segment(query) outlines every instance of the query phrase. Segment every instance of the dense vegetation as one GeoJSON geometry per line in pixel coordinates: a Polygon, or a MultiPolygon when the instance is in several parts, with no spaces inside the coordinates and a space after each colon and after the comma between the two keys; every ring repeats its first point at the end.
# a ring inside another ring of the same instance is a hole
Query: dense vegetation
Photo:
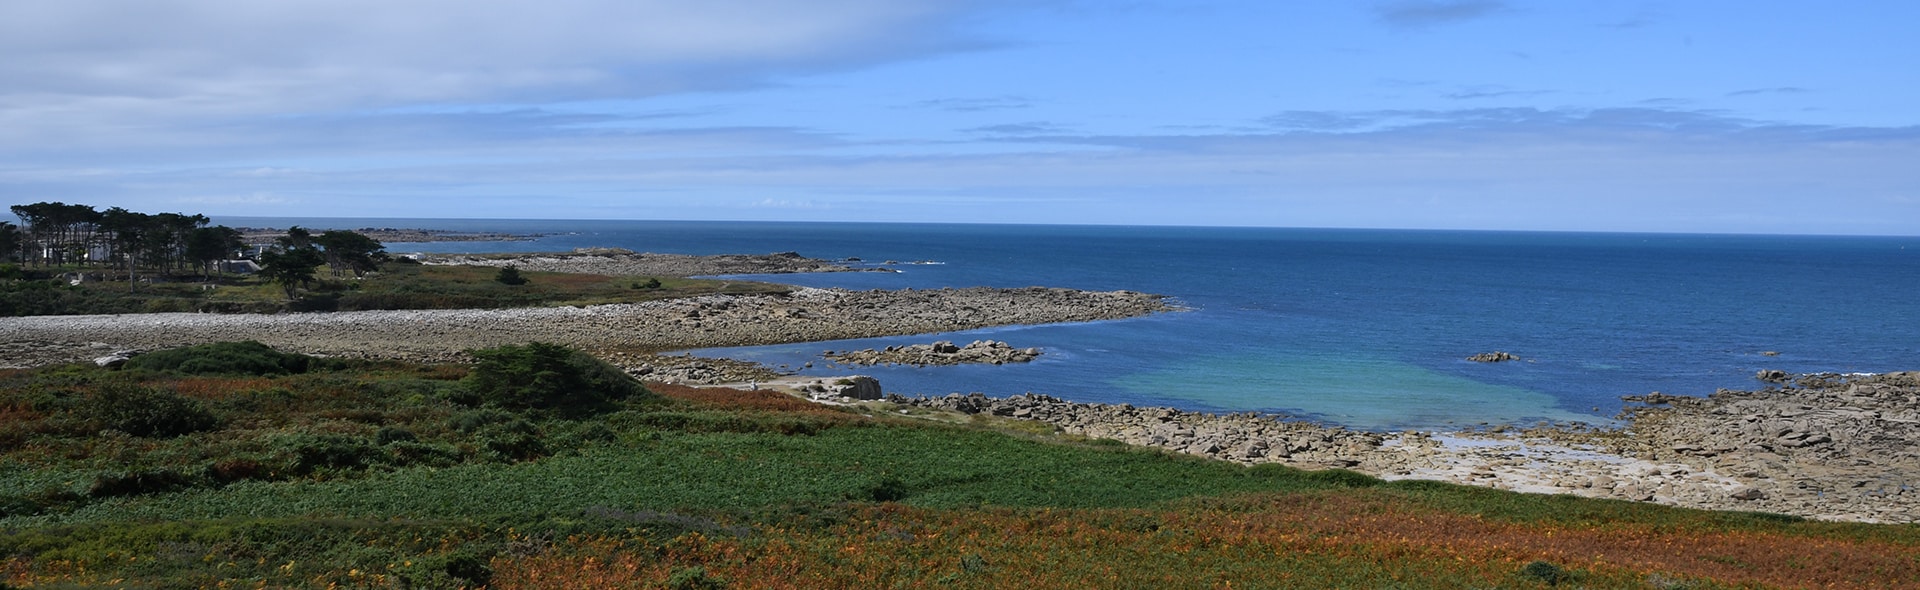
{"type": "Polygon", "coordinates": [[[240,231],[212,225],[206,215],[174,213],[148,214],[113,208],[102,211],[85,205],[45,202],[10,207],[26,225],[0,222],[0,317],[194,311],[232,313],[269,313],[285,311],[488,308],[628,302],[722,292],[782,292],[785,287],[755,283],[523,272],[515,268],[425,267],[407,259],[389,257],[380,241],[352,231],[327,230],[317,234],[296,226],[266,243],[244,244],[240,231]],[[230,260],[251,260],[259,266],[258,272],[243,274],[224,272],[221,265],[230,260]]]}
{"type": "Polygon", "coordinates": [[[271,313],[279,311],[350,311],[354,310],[496,308],[631,302],[719,293],[780,293],[789,288],[765,283],[672,278],[642,278],[566,273],[521,271],[526,283],[511,286],[494,280],[498,269],[483,267],[420,265],[396,259],[362,278],[329,278],[318,276],[300,292],[300,299],[288,300],[282,286],[263,276],[230,275],[209,280],[148,284],[132,294],[119,282],[84,282],[74,286],[51,270],[12,268],[11,275],[0,267],[0,316],[206,311],[225,313],[271,313]]]}
{"type": "Polygon", "coordinates": [[[1412,482],[1388,483],[1345,471],[1304,472],[1275,466],[1249,468],[1049,434],[1015,422],[938,423],[902,417],[886,408],[826,408],[775,393],[635,385],[604,365],[564,348],[536,345],[479,351],[474,367],[304,360],[249,344],[222,344],[138,357],[118,371],[83,365],[0,372],[0,584],[173,587],[242,586],[719,588],[723,587],[1516,587],[1900,587],[1920,578],[1920,527],[1817,523],[1771,515],[1708,512],[1412,482]]]}

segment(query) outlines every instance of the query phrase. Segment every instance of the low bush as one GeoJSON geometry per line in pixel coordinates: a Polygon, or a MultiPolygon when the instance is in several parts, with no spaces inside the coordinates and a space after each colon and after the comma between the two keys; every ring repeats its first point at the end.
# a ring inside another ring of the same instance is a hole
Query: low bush
{"type": "Polygon", "coordinates": [[[105,427],[142,437],[164,438],[215,429],[221,422],[197,400],[183,397],[173,392],[129,383],[114,382],[101,385],[82,405],[81,414],[105,427]]]}
{"type": "Polygon", "coordinates": [[[145,353],[129,359],[124,368],[186,374],[248,375],[258,376],[298,374],[318,369],[335,368],[338,363],[305,355],[281,352],[256,341],[214,343],[145,353]]]}
{"type": "Polygon", "coordinates": [[[277,447],[282,462],[291,473],[306,474],[327,470],[357,470],[385,463],[390,455],[383,448],[367,439],[345,435],[298,435],[284,438],[277,447]]]}
{"type": "Polygon", "coordinates": [[[500,268],[494,280],[505,285],[517,286],[526,284],[529,281],[519,273],[518,269],[514,266],[511,265],[500,268]]]}
{"type": "Polygon", "coordinates": [[[469,351],[478,360],[462,382],[485,403],[509,409],[549,409],[570,412],[591,412],[607,409],[612,402],[649,395],[640,383],[616,368],[586,354],[560,345],[536,342],[521,346],[505,346],[492,349],[469,351]]]}
{"type": "Polygon", "coordinates": [[[154,494],[171,492],[194,487],[199,484],[199,479],[192,475],[169,469],[157,469],[153,470],[103,474],[96,477],[89,488],[87,495],[93,498],[103,498],[154,494]]]}

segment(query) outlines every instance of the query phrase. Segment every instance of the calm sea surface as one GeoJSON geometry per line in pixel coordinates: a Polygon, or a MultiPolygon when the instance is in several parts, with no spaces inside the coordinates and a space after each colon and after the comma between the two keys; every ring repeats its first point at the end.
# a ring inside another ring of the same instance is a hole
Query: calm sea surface
{"type": "Polygon", "coordinates": [[[823,350],[991,338],[1047,351],[1038,361],[1022,366],[859,369],[880,379],[890,393],[937,395],[978,391],[1000,396],[1035,391],[1077,401],[1163,405],[1211,411],[1272,411],[1364,428],[1444,427],[1557,420],[1601,421],[1620,410],[1619,396],[1657,391],[1688,396],[1759,385],[1751,376],[1758,370],[1873,372],[1920,369],[1920,237],[1812,237],[1286,229],[822,223],[223,218],[229,226],[398,227],[553,234],[527,242],[388,244],[392,252],[559,251],[591,245],[688,254],[798,252],[815,258],[938,262],[897,266],[901,273],[840,273],[754,277],[787,284],[872,289],[1042,285],[1102,290],[1127,289],[1170,295],[1192,311],[1114,322],[991,329],[941,335],[696,351],[792,367],[815,360],[813,373],[832,374],[817,357],[823,350]],[[1492,364],[1469,363],[1463,357],[1495,349],[1519,354],[1524,361],[1492,364]]]}

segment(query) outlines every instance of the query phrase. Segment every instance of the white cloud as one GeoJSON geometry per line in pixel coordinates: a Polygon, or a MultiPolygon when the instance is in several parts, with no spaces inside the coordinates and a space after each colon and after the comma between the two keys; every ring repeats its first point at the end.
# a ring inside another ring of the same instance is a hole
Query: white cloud
{"type": "Polygon", "coordinates": [[[1504,2],[1493,0],[1395,0],[1377,3],[1374,9],[1377,17],[1390,25],[1401,27],[1418,27],[1476,19],[1510,10],[1504,2]]]}
{"type": "Polygon", "coordinates": [[[185,205],[286,205],[299,202],[293,199],[283,196],[265,192],[256,192],[247,194],[215,195],[206,195],[188,196],[171,199],[170,202],[185,205]]]}
{"type": "Polygon", "coordinates": [[[222,0],[0,2],[0,122],[0,144],[59,145],[95,137],[137,137],[156,126],[248,115],[378,108],[440,102],[471,104],[642,97],[672,92],[740,88],[769,83],[770,76],[855,66],[963,47],[965,42],[948,28],[955,14],[975,6],[958,0],[738,0],[705,2],[681,0],[277,0],[270,2],[233,2],[222,0]]]}
{"type": "Polygon", "coordinates": [[[776,209],[824,209],[832,207],[809,200],[798,200],[765,198],[755,202],[751,206],[755,208],[776,209]]]}

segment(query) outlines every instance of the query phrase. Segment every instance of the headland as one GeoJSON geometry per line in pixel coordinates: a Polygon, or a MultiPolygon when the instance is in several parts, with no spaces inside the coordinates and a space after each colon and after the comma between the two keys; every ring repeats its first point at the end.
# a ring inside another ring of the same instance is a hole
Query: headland
{"type": "MultiPolygon", "coordinates": [[[[982,415],[1044,423],[1062,435],[1107,439],[1245,464],[1274,463],[1310,468],[1344,468],[1388,479],[1431,479],[1527,492],[1568,494],[1723,510],[1765,511],[1824,519],[1876,522],[1920,522],[1920,457],[1907,442],[1920,438],[1920,373],[1876,375],[1762,376],[1774,382],[1754,391],[1724,391],[1707,398],[1651,395],[1636,397],[1622,429],[1564,425],[1461,432],[1366,432],[1270,415],[1197,413],[1175,409],[1076,403],[1036,394],[993,399],[979,394],[877,400],[906,414],[982,415]]],[[[725,294],[620,304],[529,308],[258,314],[173,313],[0,318],[0,366],[17,367],[88,361],[142,351],[221,341],[255,340],[286,351],[341,357],[436,362],[463,361],[467,350],[542,340],[592,352],[644,380],[739,387],[776,380],[778,372],[751,363],[665,354],[677,350],[939,333],[995,326],[1125,319],[1178,309],[1160,296],[1128,291],[1100,292],[1032,287],[870,291],[799,288],[783,293],[725,294]]],[[[683,256],[596,249],[557,254],[428,256],[423,262],[594,274],[672,276],[849,271],[852,267],[789,253],[749,256],[683,256]]],[[[962,348],[944,342],[889,351],[852,351],[830,361],[853,364],[876,363],[1020,362],[988,354],[985,361],[960,360],[962,348]]],[[[1044,354],[997,343],[979,351],[1044,354]]]]}

